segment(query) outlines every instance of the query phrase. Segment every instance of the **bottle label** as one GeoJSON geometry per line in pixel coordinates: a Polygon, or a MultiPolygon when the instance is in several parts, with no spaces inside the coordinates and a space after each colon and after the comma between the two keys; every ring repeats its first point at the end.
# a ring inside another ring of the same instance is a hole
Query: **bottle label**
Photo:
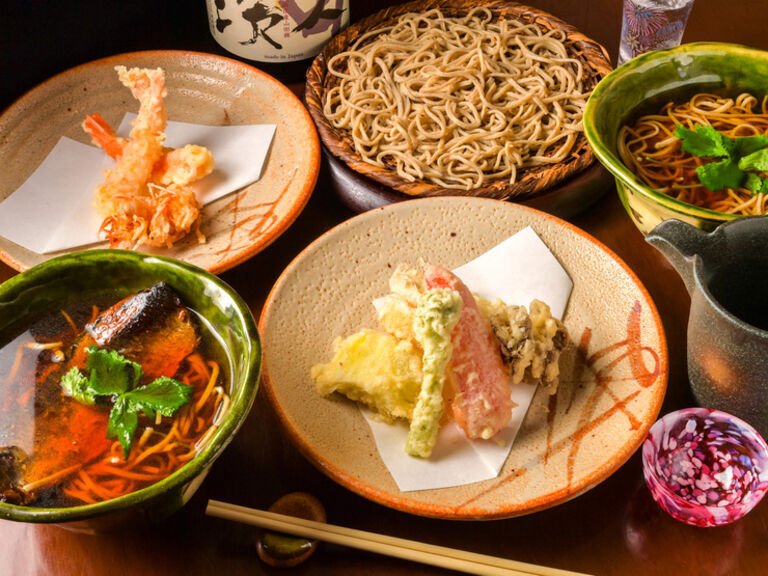
{"type": "Polygon", "coordinates": [[[349,24],[349,0],[207,0],[210,30],[214,38],[223,48],[236,55],[256,61],[275,63],[297,61],[313,57],[320,52],[327,41],[349,24]]]}

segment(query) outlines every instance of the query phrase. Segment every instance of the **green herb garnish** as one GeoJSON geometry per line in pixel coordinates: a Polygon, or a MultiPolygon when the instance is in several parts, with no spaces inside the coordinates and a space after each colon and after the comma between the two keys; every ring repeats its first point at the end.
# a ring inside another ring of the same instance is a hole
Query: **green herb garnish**
{"type": "Polygon", "coordinates": [[[731,148],[728,142],[728,138],[709,125],[696,125],[694,130],[688,129],[681,125],[676,125],[676,129],[675,135],[682,140],[682,149],[696,156],[704,156],[719,157],[730,156],[731,148]]]}
{"type": "Polygon", "coordinates": [[[762,135],[751,137],[729,138],[709,125],[696,125],[693,131],[681,125],[677,125],[674,135],[682,140],[682,150],[699,157],[720,158],[697,167],[696,172],[702,185],[713,191],[729,188],[745,187],[754,194],[768,192],[768,180],[752,172],[768,172],[768,136],[762,135]]]}
{"type": "Polygon", "coordinates": [[[768,171],[768,148],[763,148],[748,154],[739,160],[739,167],[743,170],[768,171]]]}
{"type": "Polygon", "coordinates": [[[194,388],[168,377],[163,376],[144,386],[138,385],[143,375],[143,371],[140,365],[127,359],[115,351],[100,349],[96,346],[89,346],[86,366],[89,372],[88,379],[75,366],[62,377],[61,386],[66,394],[81,403],[91,405],[100,397],[104,398],[109,397],[113,402],[107,429],[107,438],[119,440],[126,460],[129,456],[135,432],[138,425],[138,413],[143,412],[147,417],[154,418],[156,413],[166,416],[173,416],[177,410],[191,400],[194,388]]]}
{"type": "Polygon", "coordinates": [[[114,350],[104,350],[91,345],[88,349],[88,356],[86,366],[90,374],[90,387],[96,395],[108,396],[121,394],[137,386],[143,374],[143,370],[140,365],[127,359],[114,350]]]}
{"type": "Polygon", "coordinates": [[[744,187],[751,191],[754,194],[763,194],[768,192],[768,178],[762,178],[752,173],[748,173],[746,178],[744,182],[744,187]]]}
{"type": "Polygon", "coordinates": [[[92,405],[95,403],[95,396],[89,388],[89,380],[82,374],[78,368],[74,367],[64,375],[61,381],[61,385],[66,395],[71,397],[83,404],[92,405]]]}

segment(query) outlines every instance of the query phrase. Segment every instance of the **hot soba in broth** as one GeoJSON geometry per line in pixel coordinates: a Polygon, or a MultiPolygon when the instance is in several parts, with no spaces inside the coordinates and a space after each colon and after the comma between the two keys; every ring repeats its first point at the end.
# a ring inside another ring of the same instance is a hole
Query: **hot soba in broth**
{"type": "Polygon", "coordinates": [[[745,92],[732,96],[701,92],[689,97],[669,101],[621,128],[617,144],[619,154],[625,165],[650,187],[683,202],[719,212],[743,215],[768,215],[768,136],[768,96],[758,96],[745,92]]]}
{"type": "Polygon", "coordinates": [[[49,311],[28,327],[0,337],[0,502],[42,507],[67,507],[109,500],[149,486],[175,472],[199,453],[226,414],[230,403],[218,344],[206,331],[193,310],[186,307],[172,289],[161,283],[116,302],[116,297],[98,297],[61,310],[49,311]]]}

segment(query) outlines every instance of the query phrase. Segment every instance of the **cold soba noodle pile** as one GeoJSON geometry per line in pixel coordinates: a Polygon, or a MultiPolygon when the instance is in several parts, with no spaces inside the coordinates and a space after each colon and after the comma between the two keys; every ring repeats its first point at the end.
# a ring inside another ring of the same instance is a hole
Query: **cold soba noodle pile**
{"type": "Polygon", "coordinates": [[[768,204],[765,193],[756,193],[742,186],[726,187],[712,191],[700,183],[696,170],[713,159],[694,155],[683,150],[681,139],[675,135],[678,124],[692,131],[698,126],[710,126],[732,140],[768,134],[768,95],[760,102],[752,95],[744,93],[734,98],[722,97],[709,94],[698,94],[682,104],[667,103],[659,113],[642,116],[631,126],[623,126],[619,134],[618,149],[622,161],[648,185],[681,201],[720,212],[747,215],[768,214],[768,204]]]}
{"type": "Polygon", "coordinates": [[[323,112],[334,127],[350,131],[355,149],[367,163],[392,168],[405,180],[425,179],[445,188],[471,190],[503,178],[515,183],[518,169],[561,162],[568,157],[582,129],[582,114],[588,94],[584,92],[582,64],[569,55],[564,44],[566,33],[506,18],[496,19],[490,10],[478,7],[463,17],[446,17],[438,10],[402,15],[394,25],[373,30],[361,36],[350,49],[329,59],[328,72],[339,80],[327,93],[323,112]]]}

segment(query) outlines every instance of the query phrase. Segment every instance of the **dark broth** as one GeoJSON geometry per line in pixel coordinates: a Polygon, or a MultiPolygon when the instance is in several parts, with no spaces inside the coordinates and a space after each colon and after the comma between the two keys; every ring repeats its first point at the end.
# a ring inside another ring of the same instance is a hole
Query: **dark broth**
{"type": "MultiPolygon", "coordinates": [[[[60,384],[64,362],[53,350],[31,348],[27,345],[61,342],[60,350],[67,352],[87,322],[93,318],[93,305],[103,310],[119,299],[113,295],[100,298],[95,301],[68,307],[66,312],[77,327],[77,332],[61,311],[53,311],[40,317],[27,329],[14,336],[4,337],[0,349],[0,452],[14,446],[22,449],[27,457],[24,469],[37,466],[55,473],[56,467],[66,467],[93,461],[103,456],[113,444],[106,436],[110,405],[85,406],[63,395],[60,384]]],[[[208,332],[204,323],[200,322],[200,340],[196,350],[204,360],[216,361],[221,369],[217,382],[227,392],[229,365],[218,342],[208,332]]],[[[65,507],[84,504],[81,500],[68,496],[63,490],[67,480],[66,476],[60,481],[35,491],[33,499],[25,504],[40,507],[65,507]]],[[[166,433],[172,425],[172,419],[164,418],[158,427],[141,415],[135,439],[146,426],[151,426],[159,433],[166,433]]],[[[196,393],[192,403],[196,402],[200,391],[196,385],[196,393]]],[[[152,484],[154,480],[136,486],[140,488],[152,484]]],[[[3,491],[0,485],[0,502],[3,491]]]]}

